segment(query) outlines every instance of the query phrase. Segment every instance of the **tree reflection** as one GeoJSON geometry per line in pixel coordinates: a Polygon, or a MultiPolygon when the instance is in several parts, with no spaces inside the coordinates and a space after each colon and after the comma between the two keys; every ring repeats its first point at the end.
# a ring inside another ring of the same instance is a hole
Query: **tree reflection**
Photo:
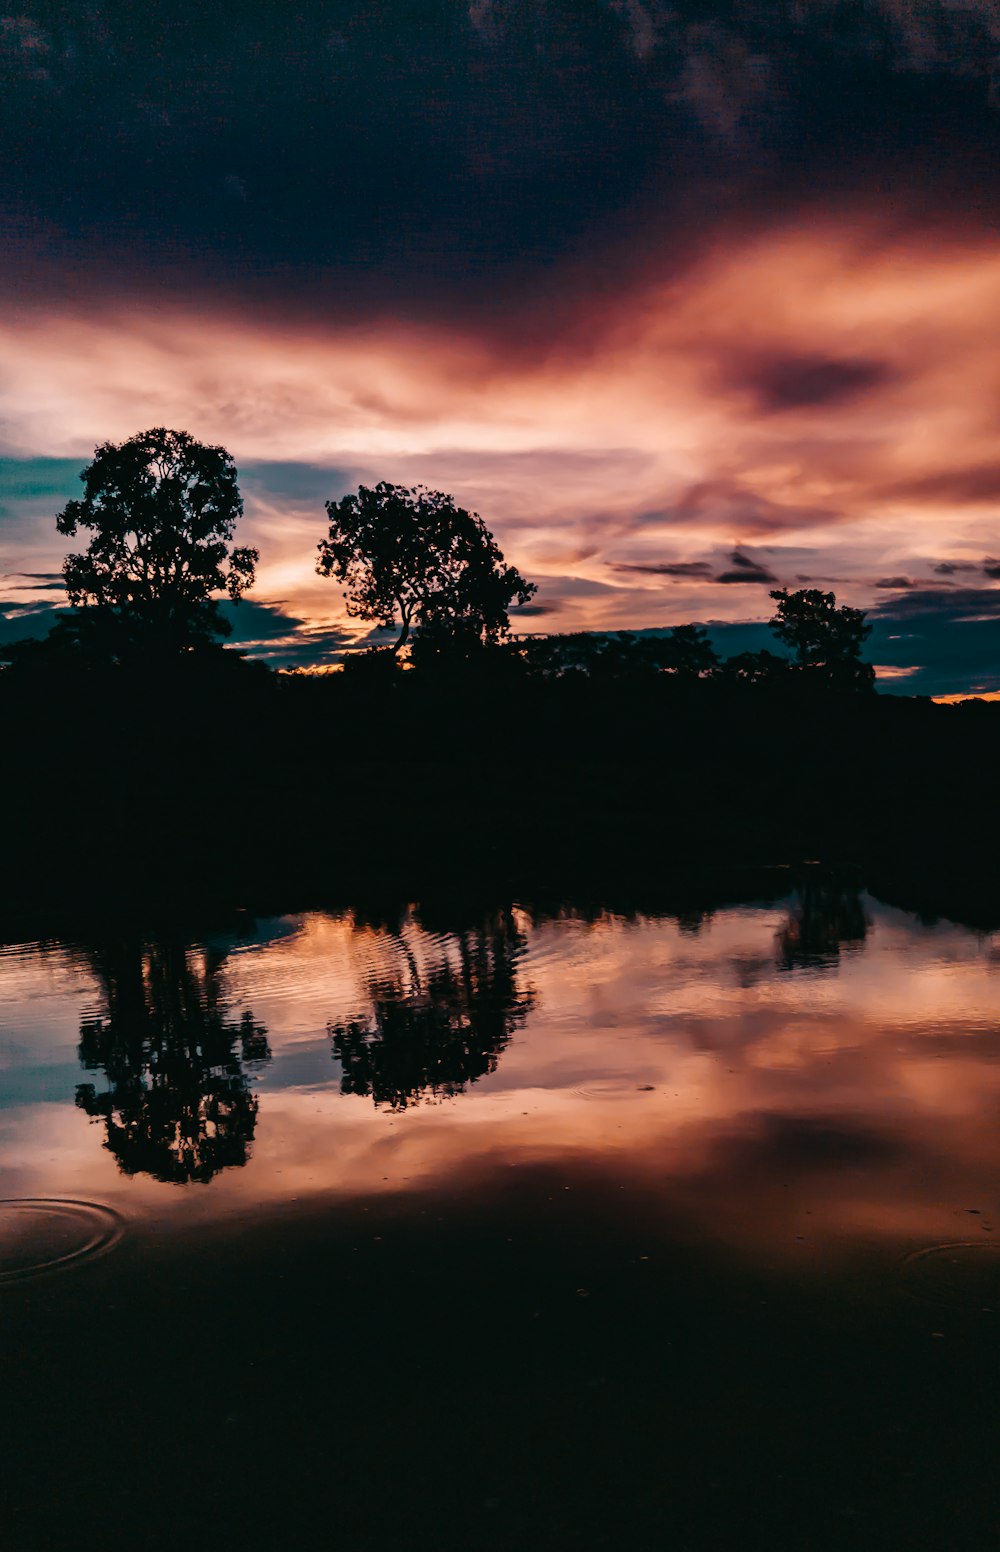
{"type": "Polygon", "coordinates": [[[402,932],[390,935],[399,960],[394,967],[373,972],[367,979],[372,1011],[367,1017],[328,1026],[334,1053],[342,1067],[341,1092],[372,1097],[375,1103],[399,1110],[425,1097],[451,1097],[496,1068],[499,1056],[533,1004],[533,993],[519,986],[517,966],[527,944],[510,910],[502,909],[459,931],[431,939],[439,958],[425,970],[402,932]]]}
{"type": "Polygon", "coordinates": [[[820,968],[834,965],[838,961],[842,947],[865,943],[869,925],[859,890],[839,880],[818,874],[814,877],[807,877],[799,886],[789,910],[787,921],[777,935],[777,954],[779,966],[787,970],[798,968],[820,968]]]}
{"type": "Polygon", "coordinates": [[[255,1129],[259,1101],[250,1088],[249,1073],[271,1058],[266,1029],[248,1011],[231,1018],[218,982],[221,956],[175,943],[131,944],[89,953],[90,965],[101,983],[104,1006],[101,1013],[82,1020],[78,1056],[88,1071],[103,1070],[109,1087],[99,1094],[93,1082],[77,1086],[76,1102],[92,1119],[104,1122],[107,1147],[127,1175],[143,1173],[169,1183],[208,1182],[219,1170],[248,1162],[255,1129]]]}

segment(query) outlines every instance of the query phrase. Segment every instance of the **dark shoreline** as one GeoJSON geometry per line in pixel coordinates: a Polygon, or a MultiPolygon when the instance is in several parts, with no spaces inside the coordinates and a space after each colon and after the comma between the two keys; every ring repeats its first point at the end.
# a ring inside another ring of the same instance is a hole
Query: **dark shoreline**
{"type": "Polygon", "coordinates": [[[954,706],[894,697],[794,693],[669,682],[545,683],[408,674],[385,686],[341,675],[319,680],[273,675],[228,655],[212,674],[81,675],[75,683],[0,677],[0,709],[6,736],[0,788],[7,824],[0,868],[0,930],[46,932],[100,920],[150,923],[240,912],[272,913],[372,900],[544,898],[686,910],[688,903],[771,897],[778,878],[795,879],[816,864],[895,905],[989,930],[1000,925],[1000,831],[995,818],[996,773],[1000,768],[1000,705],[973,702],[954,706]]]}

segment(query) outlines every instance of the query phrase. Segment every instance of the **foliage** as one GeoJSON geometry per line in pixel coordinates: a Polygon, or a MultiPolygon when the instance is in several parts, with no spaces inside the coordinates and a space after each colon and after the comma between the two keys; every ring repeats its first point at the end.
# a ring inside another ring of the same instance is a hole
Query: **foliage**
{"type": "Polygon", "coordinates": [[[793,670],[785,657],[775,655],[766,649],[756,652],[746,651],[725,660],[720,666],[721,676],[733,683],[744,685],[774,685],[788,679],[793,670]]]}
{"type": "Polygon", "coordinates": [[[815,589],[801,589],[791,594],[784,588],[770,593],[777,606],[770,625],[777,637],[792,650],[797,664],[803,668],[834,669],[839,666],[860,664],[860,652],[871,631],[864,612],[858,609],[837,605],[835,594],[815,589]]]}
{"type": "Polygon", "coordinates": [[[691,680],[711,674],[718,666],[718,660],[705,631],[696,625],[677,626],[665,635],[638,635],[628,632],[605,634],[582,632],[533,638],[520,642],[517,647],[530,669],[546,677],[583,676],[604,680],[664,674],[680,679],[691,680]]]}
{"type": "Polygon", "coordinates": [[[414,629],[436,648],[459,644],[468,649],[497,643],[509,633],[508,610],[514,600],[524,605],[537,589],[504,561],[504,557],[480,517],[456,505],[452,497],[420,486],[411,489],[382,482],[372,488],[360,486],[357,492],[325,505],[330,521],[329,537],[319,545],[318,572],[337,579],[345,588],[348,614],[388,629],[397,626],[400,632],[391,650],[398,655],[414,629]]]}
{"type": "Polygon", "coordinates": [[[204,445],[185,433],[160,427],[137,434],[121,444],[106,443],[96,449],[93,461],[82,471],[84,497],[70,501],[56,519],[59,532],[70,537],[85,528],[93,534],[85,551],[67,556],[62,571],[70,603],[78,613],[72,622],[77,632],[104,643],[115,656],[132,649],[179,651],[203,644],[231,630],[211,597],[224,589],[236,601],[253,584],[258,551],[247,547],[229,548],[242,507],[233,460],[224,448],[204,445]]]}

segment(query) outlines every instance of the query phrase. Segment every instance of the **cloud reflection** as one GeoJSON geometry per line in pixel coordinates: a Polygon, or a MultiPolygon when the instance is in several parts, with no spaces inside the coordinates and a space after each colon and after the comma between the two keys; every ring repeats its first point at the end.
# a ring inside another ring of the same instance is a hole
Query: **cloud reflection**
{"type": "MultiPolygon", "coordinates": [[[[59,1178],[76,1180],[76,1190],[155,1215],[228,1213],[245,1200],[281,1202],[495,1189],[499,1170],[555,1169],[568,1184],[614,1180],[673,1230],[756,1252],[834,1256],[860,1241],[918,1243],[968,1230],[966,1209],[981,1209],[974,1231],[986,1235],[1000,1209],[991,1186],[1000,1164],[995,1118],[1000,1101],[1000,1029],[996,1014],[997,944],[948,923],[931,926],[816,878],[781,905],[691,911],[675,918],[514,908],[456,918],[418,912],[286,918],[220,948],[219,1007],[254,1008],[253,1030],[266,1023],[271,1060],[254,1070],[254,1155],[247,1168],[219,1172],[198,1208],[183,1207],[184,1192],[165,1200],[157,1180],[175,1179],[190,1126],[170,1122],[181,1152],[158,1131],[126,1184],[105,1175],[90,1129],[73,1132],[72,1109],[23,1099],[6,1113],[0,1164],[23,1194],[53,1194],[59,1178]],[[329,1029],[342,1066],[331,1071],[329,1029]]],[[[85,1054],[107,1070],[116,1137],[137,1135],[131,1112],[151,1115],[177,1061],[144,1015],[114,1036],[106,1014],[85,1027],[85,1054]]],[[[196,1018],[181,1045],[199,1137],[223,1083],[226,1114],[239,1112],[241,1022],[225,1016],[220,1057],[196,1018]]],[[[46,983],[63,1002],[75,993],[32,952],[0,961],[0,999],[10,989],[6,1018],[46,983]]]]}

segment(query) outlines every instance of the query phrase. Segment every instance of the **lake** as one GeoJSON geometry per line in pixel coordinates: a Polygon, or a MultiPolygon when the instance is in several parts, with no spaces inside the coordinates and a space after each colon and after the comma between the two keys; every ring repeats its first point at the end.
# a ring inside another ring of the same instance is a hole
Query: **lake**
{"type": "Polygon", "coordinates": [[[258,918],[242,912],[188,934],[114,931],[0,947],[0,1232],[5,1547],[328,1544],[346,1548],[700,1546],[959,1548],[997,1545],[1000,1426],[1000,937],[945,921],[926,922],[819,873],[775,875],[763,899],[714,905],[709,897],[678,912],[464,901],[258,918]]]}

